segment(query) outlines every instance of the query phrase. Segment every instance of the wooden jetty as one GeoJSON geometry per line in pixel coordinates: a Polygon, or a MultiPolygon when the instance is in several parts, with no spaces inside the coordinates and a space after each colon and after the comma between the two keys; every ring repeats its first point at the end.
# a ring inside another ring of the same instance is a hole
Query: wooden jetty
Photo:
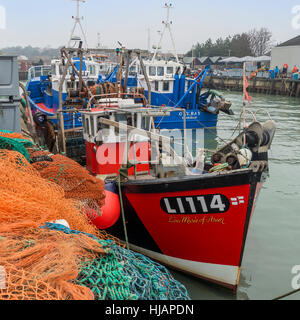
{"type": "MultiPolygon", "coordinates": [[[[286,79],[280,79],[253,78],[255,79],[248,80],[249,87],[248,88],[248,92],[252,92],[266,94],[287,96],[294,97],[300,97],[300,80],[286,79]]],[[[243,88],[243,81],[242,77],[228,77],[212,76],[206,78],[203,84],[204,88],[216,89],[218,90],[241,91],[243,88]]]]}

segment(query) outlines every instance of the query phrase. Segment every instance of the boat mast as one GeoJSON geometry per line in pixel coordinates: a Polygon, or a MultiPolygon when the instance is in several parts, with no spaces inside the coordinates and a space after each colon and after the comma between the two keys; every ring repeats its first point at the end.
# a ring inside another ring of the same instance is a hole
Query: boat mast
{"type": "Polygon", "coordinates": [[[149,55],[150,55],[151,49],[151,41],[150,28],[147,29],[148,35],[148,49],[147,47],[148,51],[149,55]]]}
{"type": "Polygon", "coordinates": [[[81,23],[81,20],[83,20],[83,17],[80,17],[79,10],[80,12],[80,2],[84,3],[87,1],[85,0],[72,0],[77,2],[77,13],[76,17],[72,16],[72,17],[75,21],[73,28],[71,32],[71,34],[68,45],[69,49],[70,47],[72,39],[73,41],[74,34],[77,24],[78,24],[81,30],[83,37],[85,47],[87,50],[88,46],[86,36],[81,23]]]}
{"type": "Polygon", "coordinates": [[[165,3],[164,9],[165,7],[167,10],[167,17],[166,21],[163,21],[164,27],[162,33],[161,31],[161,36],[158,44],[155,50],[152,61],[153,63],[157,55],[158,51],[161,46],[164,34],[168,28],[168,32],[169,31],[173,47],[173,53],[177,61],[178,64],[179,62],[174,39],[171,27],[172,23],[172,21],[170,21],[170,9],[174,7],[173,6],[171,2],[170,4],[165,3]]]}

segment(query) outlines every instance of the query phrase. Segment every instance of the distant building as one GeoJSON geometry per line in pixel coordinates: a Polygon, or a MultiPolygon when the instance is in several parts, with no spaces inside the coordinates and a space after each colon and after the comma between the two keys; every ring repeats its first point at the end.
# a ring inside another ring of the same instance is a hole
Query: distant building
{"type": "Polygon", "coordinates": [[[201,63],[199,59],[199,58],[188,57],[184,57],[183,60],[184,64],[188,66],[189,67],[195,67],[195,68],[201,65],[201,63]]]}
{"type": "Polygon", "coordinates": [[[224,57],[220,56],[213,56],[215,57],[210,57],[211,63],[213,65],[218,65],[219,63],[224,57]]]}
{"type": "Polygon", "coordinates": [[[280,69],[282,68],[284,64],[288,64],[290,73],[295,65],[300,69],[300,35],[296,37],[277,46],[272,49],[271,58],[272,56],[271,63],[271,69],[274,69],[277,65],[280,69]]]}
{"type": "Polygon", "coordinates": [[[29,59],[25,56],[24,55],[20,55],[20,57],[19,55],[17,59],[18,61],[18,70],[21,71],[26,72],[28,69],[30,65],[29,63],[29,59]]]}
{"type": "Polygon", "coordinates": [[[215,66],[220,65],[220,61],[225,57],[219,56],[210,57],[206,56],[202,56],[204,57],[193,57],[185,57],[183,58],[183,62],[188,66],[193,67],[196,69],[201,69],[206,66],[208,65],[215,66]]]}

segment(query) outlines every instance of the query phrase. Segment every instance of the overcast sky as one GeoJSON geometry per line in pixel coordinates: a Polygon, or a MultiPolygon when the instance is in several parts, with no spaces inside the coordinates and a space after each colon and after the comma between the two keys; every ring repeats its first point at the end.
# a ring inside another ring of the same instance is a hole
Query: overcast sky
{"type": "MultiPolygon", "coordinates": [[[[174,7],[171,12],[172,27],[178,53],[184,53],[190,49],[193,44],[205,41],[210,37],[214,40],[219,37],[223,37],[237,33],[246,32],[253,28],[268,27],[273,33],[273,37],[276,42],[282,42],[300,34],[300,30],[292,28],[292,20],[295,15],[291,13],[293,7],[300,4],[300,0],[205,0],[172,0],[174,7]]],[[[84,17],[83,26],[87,34],[89,46],[94,47],[97,43],[97,33],[101,34],[102,44],[108,47],[116,47],[119,40],[128,48],[140,48],[147,49],[148,39],[147,28],[151,30],[151,44],[157,43],[158,39],[157,31],[162,29],[162,22],[165,18],[166,12],[163,8],[164,0],[88,0],[85,4],[81,4],[81,13],[84,17]]],[[[43,47],[47,46],[56,47],[67,44],[73,24],[72,15],[76,14],[76,3],[70,0],[0,0],[0,6],[5,7],[6,17],[6,29],[2,29],[0,20],[0,48],[18,45],[24,46],[29,45],[43,47]]],[[[164,51],[171,49],[168,35],[163,44],[164,51]]]]}

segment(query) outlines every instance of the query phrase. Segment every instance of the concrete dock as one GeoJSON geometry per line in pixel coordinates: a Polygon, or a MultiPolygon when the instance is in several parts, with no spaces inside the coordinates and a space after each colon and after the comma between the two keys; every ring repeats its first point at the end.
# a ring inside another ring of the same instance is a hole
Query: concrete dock
{"type": "MultiPolygon", "coordinates": [[[[271,79],[259,78],[255,78],[251,80],[247,80],[249,85],[248,90],[249,93],[253,92],[258,93],[287,96],[296,97],[300,97],[300,80],[284,79],[271,79]]],[[[206,77],[203,84],[204,88],[208,88],[220,90],[239,91],[243,89],[243,78],[224,77],[216,76],[206,77]]]]}

